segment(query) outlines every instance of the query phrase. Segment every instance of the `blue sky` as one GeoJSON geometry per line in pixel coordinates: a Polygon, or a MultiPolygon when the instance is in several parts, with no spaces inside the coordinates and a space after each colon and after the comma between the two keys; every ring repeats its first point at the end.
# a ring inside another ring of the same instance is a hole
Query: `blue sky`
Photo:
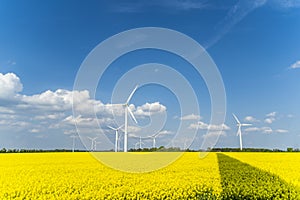
{"type": "MultiPolygon", "coordinates": [[[[239,147],[235,123],[231,113],[235,113],[241,121],[253,123],[253,127],[243,129],[244,147],[283,148],[289,147],[300,148],[300,95],[299,90],[300,62],[300,2],[296,0],[279,1],[275,0],[239,1],[195,1],[191,0],[135,1],[10,1],[0,1],[0,147],[13,148],[70,148],[71,142],[70,135],[75,134],[74,120],[77,116],[72,116],[71,98],[74,81],[78,70],[86,57],[99,43],[112,36],[126,30],[144,27],[163,27],[181,32],[192,38],[204,47],[216,64],[223,78],[227,101],[227,114],[217,146],[222,147],[239,147]]],[[[122,76],[136,66],[147,63],[162,63],[175,69],[189,80],[199,100],[200,116],[196,116],[191,112],[181,116],[178,100],[168,89],[155,85],[144,86],[138,89],[131,102],[135,113],[141,127],[136,128],[131,120],[132,134],[146,136],[150,133],[144,126],[150,122],[149,116],[167,116],[166,125],[159,131],[164,132],[157,141],[158,145],[168,145],[181,123],[185,130],[183,134],[198,130],[192,148],[199,149],[205,137],[209,137],[207,130],[219,131],[219,125],[210,125],[210,97],[203,80],[186,61],[171,53],[150,49],[128,53],[116,60],[109,68],[99,84],[95,99],[83,92],[77,91],[84,105],[99,105],[98,120],[102,126],[121,124],[123,119],[122,111],[113,118],[107,106],[111,98],[113,87],[122,76]]],[[[87,113],[83,113],[77,120],[85,124],[85,128],[93,132],[97,131],[92,117],[87,113]]],[[[185,140],[192,141],[188,138],[174,141],[176,146],[182,146],[185,140]]],[[[105,127],[104,132],[112,140],[113,136],[105,127]]],[[[133,147],[136,141],[133,137],[129,144],[133,147]]],[[[132,87],[124,92],[124,97],[129,94],[132,87]]],[[[145,141],[146,145],[151,146],[151,141],[145,141]]]]}

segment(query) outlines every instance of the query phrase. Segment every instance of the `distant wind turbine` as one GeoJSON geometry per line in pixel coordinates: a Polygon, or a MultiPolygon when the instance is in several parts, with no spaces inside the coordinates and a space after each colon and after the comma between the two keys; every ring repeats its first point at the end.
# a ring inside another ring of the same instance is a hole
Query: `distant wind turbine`
{"type": "Polygon", "coordinates": [[[138,143],[139,145],[139,149],[142,149],[142,144],[144,144],[142,141],[142,137],[140,135],[139,140],[140,141],[135,144],[135,148],[136,150],[138,143]]]}
{"type": "Polygon", "coordinates": [[[95,142],[98,137],[93,138],[89,137],[87,138],[91,140],[91,147],[90,151],[93,151],[95,146],[94,145],[95,142]]]}
{"type": "Polygon", "coordinates": [[[94,151],[97,151],[97,144],[101,144],[101,142],[94,141],[94,151]]]}
{"type": "Polygon", "coordinates": [[[157,133],[150,136],[148,137],[151,138],[152,138],[153,142],[153,143],[152,147],[155,148],[156,146],[156,137],[157,137],[162,133],[160,132],[157,133]]]}
{"type": "Polygon", "coordinates": [[[73,141],[72,142],[72,152],[76,151],[75,150],[75,139],[78,137],[74,135],[71,135],[73,136],[69,136],[71,137],[73,141]]]}
{"type": "Polygon", "coordinates": [[[239,136],[240,144],[240,150],[241,150],[243,149],[242,144],[242,135],[241,128],[244,126],[252,126],[252,124],[245,124],[240,122],[238,118],[237,118],[235,114],[233,114],[233,116],[235,119],[236,120],[238,129],[237,134],[239,136]]]}
{"type": "Polygon", "coordinates": [[[110,126],[106,126],[109,128],[115,131],[115,152],[119,151],[118,150],[118,142],[119,138],[118,134],[119,136],[118,132],[124,125],[119,126],[121,127],[115,128],[110,126]]]}

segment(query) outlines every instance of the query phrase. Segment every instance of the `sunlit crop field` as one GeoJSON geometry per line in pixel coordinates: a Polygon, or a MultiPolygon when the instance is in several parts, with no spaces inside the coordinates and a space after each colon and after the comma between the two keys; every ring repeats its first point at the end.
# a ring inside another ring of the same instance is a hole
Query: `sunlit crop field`
{"type": "MultiPolygon", "coordinates": [[[[199,153],[186,153],[179,159],[167,167],[147,173],[128,173],[112,169],[101,163],[88,153],[21,153],[19,154],[0,154],[0,199],[300,199],[299,190],[299,172],[294,165],[300,166],[299,159],[300,154],[276,153],[267,154],[261,153],[210,153],[204,158],[199,158],[199,153]],[[274,169],[282,169],[277,171],[274,169]]],[[[110,157],[118,154],[110,153],[99,153],[110,157]]],[[[173,153],[162,153],[167,157],[173,153]]],[[[121,153],[117,156],[127,156],[121,153]]]]}
{"type": "Polygon", "coordinates": [[[221,191],[220,178],[217,158],[216,154],[210,154],[204,159],[199,159],[197,154],[186,154],[176,162],[166,168],[152,172],[139,174],[121,172],[107,167],[96,160],[88,153],[37,153],[35,154],[0,154],[0,199],[9,199],[13,198],[22,199],[116,199],[124,198],[129,199],[197,199],[202,198],[209,199],[213,199],[217,198],[221,191]]]}
{"type": "Polygon", "coordinates": [[[289,183],[291,183],[300,188],[300,153],[248,153],[244,152],[246,153],[228,153],[226,154],[230,156],[238,159],[243,162],[245,162],[253,166],[264,170],[277,175],[289,183]]]}

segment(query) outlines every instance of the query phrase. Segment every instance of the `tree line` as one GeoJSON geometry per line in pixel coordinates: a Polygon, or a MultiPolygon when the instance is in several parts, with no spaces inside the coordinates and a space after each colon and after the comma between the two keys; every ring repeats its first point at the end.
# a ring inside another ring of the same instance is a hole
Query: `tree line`
{"type": "MultiPolygon", "coordinates": [[[[161,147],[150,148],[134,149],[130,149],[129,152],[300,152],[300,148],[290,148],[290,147],[285,150],[278,149],[274,149],[254,148],[243,148],[245,149],[241,150],[238,148],[209,148],[205,150],[199,149],[201,150],[186,149],[182,149],[178,147],[169,147],[159,146],[161,147]]],[[[31,153],[52,152],[72,152],[72,149],[53,149],[49,150],[41,149],[11,149],[1,148],[0,153],[31,153]]],[[[79,151],[78,149],[73,151],[77,152],[87,152],[90,150],[80,150],[79,151]]],[[[113,149],[109,150],[105,152],[113,152],[113,149]]]]}

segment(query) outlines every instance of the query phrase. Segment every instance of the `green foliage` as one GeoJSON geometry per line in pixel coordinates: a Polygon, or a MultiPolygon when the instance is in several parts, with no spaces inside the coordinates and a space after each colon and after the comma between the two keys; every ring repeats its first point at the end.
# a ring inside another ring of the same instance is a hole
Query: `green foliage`
{"type": "Polygon", "coordinates": [[[223,199],[284,199],[300,199],[300,193],[295,188],[284,181],[277,176],[269,173],[237,160],[227,156],[223,154],[218,153],[219,171],[220,171],[222,188],[223,190],[221,195],[223,199]]]}

